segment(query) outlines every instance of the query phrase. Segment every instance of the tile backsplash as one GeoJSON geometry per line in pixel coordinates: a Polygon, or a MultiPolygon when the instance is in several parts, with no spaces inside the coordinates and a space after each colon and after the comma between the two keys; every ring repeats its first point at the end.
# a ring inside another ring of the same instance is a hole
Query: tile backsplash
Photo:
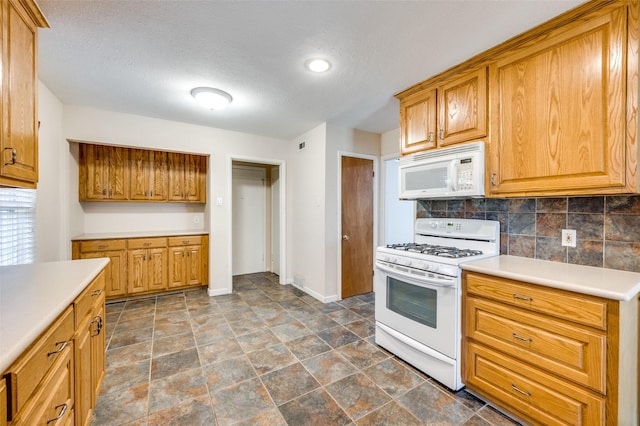
{"type": "Polygon", "coordinates": [[[417,200],[417,218],[446,217],[497,220],[501,222],[501,254],[505,254],[568,263],[640,272],[640,195],[627,196],[605,196],[538,198],[446,200],[417,200]],[[576,248],[561,246],[561,229],[573,229],[577,231],[576,248]]]}

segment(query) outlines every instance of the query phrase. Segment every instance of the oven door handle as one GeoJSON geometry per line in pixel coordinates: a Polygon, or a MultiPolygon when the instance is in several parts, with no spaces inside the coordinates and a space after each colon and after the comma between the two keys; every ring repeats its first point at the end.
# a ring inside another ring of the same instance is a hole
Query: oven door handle
{"type": "MultiPolygon", "coordinates": [[[[387,274],[411,280],[411,284],[414,285],[425,288],[442,287],[455,287],[456,285],[457,279],[452,277],[447,277],[446,279],[438,280],[429,279],[428,277],[424,276],[417,277],[396,269],[378,261],[375,266],[387,274]]],[[[425,272],[425,274],[429,274],[436,275],[436,274],[425,272]]]]}

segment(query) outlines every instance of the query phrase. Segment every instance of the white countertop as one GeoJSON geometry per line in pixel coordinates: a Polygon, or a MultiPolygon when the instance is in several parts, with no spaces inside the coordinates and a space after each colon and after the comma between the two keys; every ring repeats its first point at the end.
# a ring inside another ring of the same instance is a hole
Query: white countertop
{"type": "Polygon", "coordinates": [[[196,229],[192,230],[164,231],[151,231],[108,233],[103,233],[83,234],[75,236],[71,239],[72,241],[106,239],[134,238],[174,236],[195,235],[208,235],[210,232],[200,229],[196,229]]]}
{"type": "Polygon", "coordinates": [[[0,373],[4,372],[19,356],[63,312],[109,262],[108,258],[39,263],[0,267],[0,373]]]}
{"type": "Polygon", "coordinates": [[[502,255],[474,261],[463,262],[459,265],[464,270],[487,274],[509,279],[517,280],[604,298],[623,301],[629,301],[640,292],[640,273],[564,263],[513,256],[502,255]]]}

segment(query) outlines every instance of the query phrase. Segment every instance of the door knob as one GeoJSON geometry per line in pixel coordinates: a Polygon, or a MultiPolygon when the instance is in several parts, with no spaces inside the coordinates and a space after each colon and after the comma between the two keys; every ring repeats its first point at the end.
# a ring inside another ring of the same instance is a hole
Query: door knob
{"type": "Polygon", "coordinates": [[[342,238],[344,241],[348,241],[349,240],[349,236],[345,234],[345,235],[342,236],[342,238]]]}

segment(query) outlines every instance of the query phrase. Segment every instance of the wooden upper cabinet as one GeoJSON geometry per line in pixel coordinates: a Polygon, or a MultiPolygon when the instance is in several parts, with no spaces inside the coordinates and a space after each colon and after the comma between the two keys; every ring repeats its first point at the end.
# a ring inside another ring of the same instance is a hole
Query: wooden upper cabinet
{"type": "Polygon", "coordinates": [[[206,156],[194,154],[174,153],[152,150],[92,144],[69,140],[73,142],[79,142],[79,201],[124,201],[147,202],[181,202],[206,203],[206,156]]]}
{"type": "Polygon", "coordinates": [[[443,146],[483,138],[487,133],[487,77],[486,66],[453,79],[439,87],[438,92],[438,145],[443,146]]]}
{"type": "Polygon", "coordinates": [[[28,0],[3,0],[1,4],[0,17],[2,25],[0,74],[2,78],[0,92],[1,96],[2,126],[0,133],[0,185],[35,188],[38,178],[38,148],[37,93],[37,28],[49,26],[35,2],[28,0]]]}
{"type": "Polygon", "coordinates": [[[141,149],[130,149],[130,198],[133,200],[145,201],[143,200],[164,201],[168,199],[167,152],[145,150],[141,149]]]}
{"type": "Polygon", "coordinates": [[[442,82],[429,85],[416,92],[411,91],[409,95],[400,94],[400,122],[401,154],[404,155],[439,147],[484,138],[487,133],[487,74],[486,67],[481,67],[475,70],[450,78],[442,82]]]}
{"type": "Polygon", "coordinates": [[[436,124],[437,120],[436,101],[436,96],[437,90],[434,88],[424,90],[401,99],[400,100],[400,134],[401,154],[405,155],[425,150],[436,147],[436,124]]]}
{"type": "Polygon", "coordinates": [[[205,182],[206,170],[206,157],[194,154],[168,153],[169,173],[169,200],[177,201],[198,202],[206,202],[205,182]]]}
{"type": "MultiPolygon", "coordinates": [[[[548,31],[499,57],[491,64],[489,81],[493,114],[491,143],[490,190],[491,195],[564,195],[630,192],[635,191],[635,182],[627,180],[626,171],[630,160],[633,176],[637,167],[636,146],[637,121],[627,137],[627,26],[627,2],[619,2],[601,10],[581,17],[561,27],[548,31]]],[[[630,58],[630,63],[635,64],[635,92],[632,96],[637,99],[637,58],[630,58]]],[[[634,48],[637,56],[637,33],[634,48]]]]}
{"type": "Polygon", "coordinates": [[[82,165],[80,169],[79,196],[81,201],[115,200],[119,201],[129,199],[129,167],[128,156],[129,150],[118,147],[98,145],[80,144],[80,161],[82,165]]]}

